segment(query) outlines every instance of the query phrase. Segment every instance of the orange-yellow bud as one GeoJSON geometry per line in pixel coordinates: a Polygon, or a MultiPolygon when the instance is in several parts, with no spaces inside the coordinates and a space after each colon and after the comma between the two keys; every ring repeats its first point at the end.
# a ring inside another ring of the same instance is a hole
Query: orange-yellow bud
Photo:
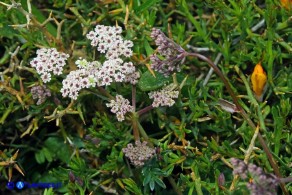
{"type": "Polygon", "coordinates": [[[290,10],[288,9],[292,9],[292,0],[281,0],[281,4],[284,8],[290,10]]]}
{"type": "Polygon", "coordinates": [[[267,77],[265,72],[263,68],[259,62],[255,67],[253,72],[251,76],[251,78],[252,88],[258,100],[260,100],[262,97],[264,90],[265,84],[266,86],[267,77]]]}

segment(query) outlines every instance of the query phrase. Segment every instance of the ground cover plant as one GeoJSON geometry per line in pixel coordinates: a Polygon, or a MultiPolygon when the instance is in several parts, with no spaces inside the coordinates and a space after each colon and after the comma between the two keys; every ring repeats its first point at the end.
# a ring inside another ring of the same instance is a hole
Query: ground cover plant
{"type": "Polygon", "coordinates": [[[216,0],[195,1],[187,0],[129,0],[63,1],[59,0],[19,1],[0,1],[0,177],[1,193],[10,194],[166,194],[292,194],[292,168],[292,104],[292,0],[216,0]],[[17,181],[23,181],[24,186],[19,186],[17,181]]]}

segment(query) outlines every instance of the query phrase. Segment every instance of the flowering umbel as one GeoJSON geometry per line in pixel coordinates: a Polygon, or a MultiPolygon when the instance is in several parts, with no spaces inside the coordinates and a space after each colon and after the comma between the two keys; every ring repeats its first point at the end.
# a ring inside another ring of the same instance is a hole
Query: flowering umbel
{"type": "Polygon", "coordinates": [[[247,187],[250,191],[252,195],[257,195],[261,194],[270,195],[276,195],[276,188],[280,182],[279,178],[272,174],[268,174],[264,172],[262,168],[250,163],[251,164],[246,164],[242,161],[238,159],[232,158],[230,161],[231,163],[234,167],[233,174],[238,174],[242,179],[246,179],[250,176],[252,180],[251,182],[247,183],[247,187]]]}
{"type": "Polygon", "coordinates": [[[122,95],[117,95],[115,100],[111,100],[109,104],[108,102],[106,105],[107,107],[111,107],[111,112],[115,113],[117,117],[118,121],[123,121],[125,118],[125,114],[128,112],[133,112],[134,109],[133,108],[130,104],[129,100],[126,99],[121,96],[122,95]]]}
{"type": "Polygon", "coordinates": [[[158,53],[162,56],[159,56],[155,54],[150,56],[150,59],[152,63],[151,67],[155,70],[165,75],[166,76],[168,76],[174,72],[179,72],[180,70],[180,66],[183,62],[185,58],[186,53],[184,49],[173,41],[167,37],[165,35],[161,30],[154,28],[153,27],[151,34],[151,38],[154,39],[155,43],[158,47],[158,53]]]}
{"type": "Polygon", "coordinates": [[[130,49],[133,45],[133,42],[129,40],[123,40],[122,36],[120,35],[122,32],[122,28],[118,26],[114,27],[111,26],[97,25],[94,31],[90,31],[87,35],[87,39],[91,40],[91,45],[97,47],[97,50],[101,53],[106,53],[106,58],[109,59],[116,59],[121,57],[122,56],[128,57],[132,56],[132,50],[130,49]]]}
{"type": "Polygon", "coordinates": [[[84,88],[87,88],[96,86],[98,69],[100,67],[100,63],[97,61],[92,62],[88,62],[84,59],[80,59],[75,62],[77,66],[79,69],[70,72],[67,76],[62,82],[63,86],[61,90],[63,97],[69,96],[71,98],[76,100],[78,96],[80,90],[84,88]]]}
{"type": "Polygon", "coordinates": [[[178,98],[179,92],[180,91],[174,90],[176,89],[172,86],[174,85],[170,85],[162,89],[157,91],[153,91],[149,93],[148,94],[150,99],[154,99],[153,103],[152,104],[153,107],[166,106],[171,106],[176,102],[172,99],[177,98],[178,98]]]}
{"type": "Polygon", "coordinates": [[[99,69],[96,76],[97,76],[97,85],[100,86],[109,85],[113,82],[128,82],[132,84],[136,84],[138,81],[139,75],[140,77],[139,72],[135,72],[135,67],[132,62],[127,62],[123,63],[123,60],[119,58],[115,59],[110,59],[104,62],[102,66],[99,69]]]}
{"type": "Polygon", "coordinates": [[[147,142],[145,141],[141,143],[140,141],[136,141],[134,147],[131,143],[127,145],[127,147],[122,149],[123,152],[127,158],[129,158],[132,164],[139,167],[139,166],[143,166],[145,162],[146,161],[153,157],[155,153],[155,149],[148,146],[147,147],[147,142]]]}
{"type": "Polygon", "coordinates": [[[37,57],[35,58],[30,62],[31,66],[35,68],[38,74],[40,74],[42,79],[44,83],[49,82],[51,79],[51,73],[58,75],[62,74],[63,68],[66,63],[65,61],[69,58],[69,55],[64,53],[59,52],[54,48],[42,48],[38,50],[37,51],[37,57]]]}
{"type": "MultiPolygon", "coordinates": [[[[84,59],[80,59],[75,62],[78,68],[77,70],[71,71],[67,78],[63,82],[63,87],[61,90],[62,94],[64,97],[68,96],[73,99],[77,99],[80,89],[98,86],[107,86],[115,82],[125,82],[130,83],[136,85],[140,76],[139,72],[136,72],[136,68],[132,62],[125,62],[122,58],[126,57],[130,57],[132,54],[132,50],[130,49],[133,45],[132,41],[125,40],[121,37],[122,27],[113,27],[109,26],[97,25],[95,31],[91,31],[87,34],[87,38],[91,41],[91,46],[96,46],[98,51],[102,53],[106,53],[106,60],[102,63],[97,61],[89,62],[84,59]]],[[[122,119],[121,113],[117,113],[120,117],[117,119],[122,119]]]]}

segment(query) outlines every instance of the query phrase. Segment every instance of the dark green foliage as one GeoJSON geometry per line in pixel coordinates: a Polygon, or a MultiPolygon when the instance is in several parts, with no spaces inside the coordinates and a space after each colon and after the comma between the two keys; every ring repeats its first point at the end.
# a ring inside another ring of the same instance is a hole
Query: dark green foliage
{"type": "MultiPolygon", "coordinates": [[[[187,0],[127,0],[65,1],[61,0],[31,1],[32,20],[28,27],[26,18],[19,8],[7,10],[8,0],[0,1],[0,176],[1,194],[12,193],[5,187],[9,177],[9,170],[15,164],[4,164],[19,150],[16,162],[26,176],[13,169],[11,182],[22,180],[30,183],[45,182],[62,182],[62,187],[58,189],[25,189],[30,193],[39,192],[45,195],[60,194],[207,194],[248,194],[245,180],[234,180],[229,161],[231,157],[244,160],[255,131],[239,112],[229,113],[219,105],[219,98],[232,102],[232,98],[221,79],[214,72],[205,84],[204,80],[210,68],[207,63],[189,55],[183,63],[181,72],[167,78],[157,72],[151,72],[149,56],[156,53],[156,46],[150,36],[152,27],[160,29],[171,39],[182,46],[188,52],[198,52],[214,61],[221,52],[218,66],[228,80],[241,105],[253,123],[260,127],[260,131],[283,177],[291,177],[292,145],[292,34],[291,10],[284,8],[280,1],[266,0],[216,0],[197,1],[187,0]],[[112,26],[118,25],[122,27],[124,39],[133,41],[133,55],[129,60],[135,65],[141,76],[135,91],[136,112],[126,115],[126,120],[119,122],[106,105],[118,93],[132,102],[132,86],[124,83],[114,83],[107,87],[83,89],[75,102],[63,97],[61,93],[62,81],[72,70],[76,70],[75,62],[80,56],[90,61],[96,60],[103,61],[105,57],[92,47],[85,35],[98,24],[112,26]],[[41,105],[37,105],[30,91],[33,86],[44,84],[34,68],[29,63],[36,55],[36,49],[54,47],[70,56],[62,75],[52,77],[51,81],[46,84],[52,95],[41,105]],[[156,154],[142,167],[136,167],[124,156],[122,149],[137,139],[133,134],[138,128],[141,140],[149,142],[149,147],[156,148],[156,154]],[[151,91],[160,89],[172,83],[181,91],[173,107],[150,108],[152,101],[147,95],[151,91]],[[267,88],[262,102],[258,102],[253,95],[250,79],[254,66],[261,63],[267,75],[267,88]],[[221,185],[218,179],[223,173],[226,181],[221,185]],[[53,19],[44,23],[51,13],[53,19]]],[[[270,173],[274,171],[260,142],[256,139],[249,161],[270,173]]],[[[21,6],[25,11],[29,10],[26,0],[20,0],[21,6]]],[[[286,183],[286,189],[292,194],[292,183],[286,183]]]]}

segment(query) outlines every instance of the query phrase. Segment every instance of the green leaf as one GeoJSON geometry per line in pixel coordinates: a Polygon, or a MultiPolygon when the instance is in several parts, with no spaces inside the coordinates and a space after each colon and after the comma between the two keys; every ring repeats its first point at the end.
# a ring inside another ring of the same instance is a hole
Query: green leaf
{"type": "Polygon", "coordinates": [[[122,179],[122,181],[126,186],[125,185],[126,190],[127,190],[133,193],[133,194],[142,195],[142,193],[138,186],[137,185],[135,181],[130,178],[126,179],[122,179]]]}
{"type": "Polygon", "coordinates": [[[53,158],[51,157],[53,156],[48,149],[44,147],[42,150],[41,150],[48,162],[52,162],[53,158]]]}
{"type": "Polygon", "coordinates": [[[138,14],[144,11],[149,9],[150,7],[159,2],[161,1],[159,0],[147,0],[147,1],[140,6],[139,6],[133,11],[137,12],[135,13],[138,14]]]}
{"type": "Polygon", "coordinates": [[[169,78],[165,78],[161,73],[155,73],[156,77],[155,77],[148,71],[143,74],[142,75],[140,79],[138,84],[139,88],[143,91],[150,91],[155,90],[162,87],[163,86],[169,81],[169,78]]]}
{"type": "Polygon", "coordinates": [[[154,179],[156,183],[160,186],[165,189],[166,187],[166,186],[162,180],[160,178],[156,177],[154,179]]]}
{"type": "Polygon", "coordinates": [[[154,26],[155,21],[157,17],[156,15],[156,11],[155,10],[151,10],[149,14],[148,24],[151,26],[154,26]]]}
{"type": "Polygon", "coordinates": [[[0,19],[0,37],[6,37],[11,39],[13,36],[14,34],[15,36],[16,32],[12,27],[8,26],[8,23],[7,22],[3,23],[2,22],[0,19]]]}
{"type": "Polygon", "coordinates": [[[144,47],[146,51],[148,57],[149,56],[152,54],[153,54],[153,50],[150,45],[147,39],[145,37],[144,42],[144,47]]]}
{"type": "Polygon", "coordinates": [[[86,165],[84,160],[80,158],[73,158],[70,162],[69,164],[70,168],[76,171],[85,171],[86,169],[86,165]]]}
{"type": "Polygon", "coordinates": [[[205,32],[202,27],[200,23],[201,22],[199,22],[195,19],[193,15],[190,11],[187,3],[185,0],[181,0],[180,5],[182,10],[185,15],[186,18],[193,24],[196,29],[196,32],[197,30],[199,36],[205,40],[205,42],[209,41],[207,39],[207,34],[209,34],[205,32]]]}
{"type": "Polygon", "coordinates": [[[145,177],[143,181],[143,186],[145,186],[150,182],[151,178],[151,172],[150,174],[147,170],[145,177]]]}
{"type": "Polygon", "coordinates": [[[35,153],[35,158],[38,164],[43,164],[45,161],[45,155],[41,152],[43,151],[40,151],[35,153]]]}
{"type": "Polygon", "coordinates": [[[70,159],[70,155],[71,155],[69,146],[65,144],[62,138],[56,137],[49,137],[45,142],[44,144],[51,153],[55,153],[58,158],[62,161],[68,163],[68,162],[70,159]]]}
{"type": "Polygon", "coordinates": [[[279,155],[279,153],[281,146],[281,139],[283,127],[285,122],[283,117],[279,116],[278,111],[276,107],[273,107],[272,109],[272,113],[274,121],[274,145],[275,143],[274,149],[274,153],[277,155],[279,155]]]}
{"type": "Polygon", "coordinates": [[[171,164],[169,165],[162,170],[165,171],[166,176],[169,176],[172,172],[174,168],[174,166],[175,165],[171,164]]]}
{"type": "Polygon", "coordinates": [[[44,191],[43,195],[54,195],[53,188],[46,188],[44,191]]]}
{"type": "Polygon", "coordinates": [[[155,181],[152,179],[149,184],[149,186],[152,192],[154,190],[155,186],[155,181]]]}

